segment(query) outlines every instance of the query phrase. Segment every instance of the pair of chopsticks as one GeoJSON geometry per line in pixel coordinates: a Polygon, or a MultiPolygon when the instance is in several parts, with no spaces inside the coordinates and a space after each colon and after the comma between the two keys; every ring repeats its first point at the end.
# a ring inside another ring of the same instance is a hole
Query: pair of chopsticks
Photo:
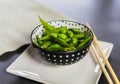
{"type": "Polygon", "coordinates": [[[101,49],[101,46],[99,44],[97,38],[94,33],[90,25],[87,22],[86,24],[91,30],[93,32],[94,38],[93,38],[93,43],[92,43],[91,48],[92,50],[91,50],[92,53],[94,53],[95,56],[98,63],[98,62],[101,68],[101,69],[103,72],[107,80],[107,79],[109,84],[112,84],[115,83],[115,84],[120,84],[120,83],[108,60],[106,57],[102,49],[101,49]],[[102,62],[100,59],[99,55],[98,55],[98,52],[100,53],[100,55],[103,60],[108,70],[109,70],[109,73],[111,74],[111,77],[109,75],[107,71],[102,62]],[[113,78],[113,81],[112,81],[111,77],[113,78]],[[114,82],[113,82],[114,81],[114,82]]]}

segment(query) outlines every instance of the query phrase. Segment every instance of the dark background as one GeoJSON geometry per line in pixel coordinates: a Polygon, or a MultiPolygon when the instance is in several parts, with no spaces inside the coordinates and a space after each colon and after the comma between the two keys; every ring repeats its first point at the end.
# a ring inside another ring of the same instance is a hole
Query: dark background
{"type": "MultiPolygon", "coordinates": [[[[56,5],[57,7],[55,8],[67,16],[71,17],[73,19],[82,23],[89,22],[91,25],[95,33],[99,40],[110,42],[114,44],[114,47],[110,55],[109,61],[111,64],[115,72],[119,79],[120,81],[120,60],[119,62],[120,56],[119,57],[120,49],[120,0],[86,0],[82,3],[83,0],[80,0],[79,3],[75,3],[75,1],[73,4],[69,3],[63,3],[65,4],[60,3],[60,4],[56,2],[53,3],[49,1],[51,3],[49,3],[53,9],[56,5]]],[[[20,48],[14,51],[4,53],[1,57],[0,55],[0,84],[38,84],[40,83],[31,80],[20,77],[10,74],[6,72],[6,68],[24,51],[29,45],[30,44],[27,44],[20,47],[20,48]]],[[[103,74],[102,75],[100,79],[99,84],[108,84],[103,74]]],[[[47,1],[49,0],[44,0],[47,1]]]]}

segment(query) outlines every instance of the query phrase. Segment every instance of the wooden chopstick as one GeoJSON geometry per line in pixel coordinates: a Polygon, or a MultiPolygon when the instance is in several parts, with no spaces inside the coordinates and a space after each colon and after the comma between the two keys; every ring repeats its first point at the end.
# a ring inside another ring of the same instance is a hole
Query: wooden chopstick
{"type": "MultiPolygon", "coordinates": [[[[120,83],[116,75],[111,66],[104,53],[102,49],[101,48],[101,47],[98,42],[97,38],[94,33],[94,38],[93,41],[94,43],[97,47],[101,55],[101,58],[102,56],[104,63],[105,61],[106,66],[108,69],[115,83],[116,84],[120,84],[120,83]]],[[[93,32],[92,29],[88,23],[86,25],[90,28],[93,33],[95,32],[93,32]]]]}
{"type": "Polygon", "coordinates": [[[99,64],[105,76],[108,81],[109,84],[113,84],[112,80],[109,75],[102,62],[100,59],[100,58],[92,42],[91,47],[91,53],[94,54],[97,60],[97,61],[99,64]]]}

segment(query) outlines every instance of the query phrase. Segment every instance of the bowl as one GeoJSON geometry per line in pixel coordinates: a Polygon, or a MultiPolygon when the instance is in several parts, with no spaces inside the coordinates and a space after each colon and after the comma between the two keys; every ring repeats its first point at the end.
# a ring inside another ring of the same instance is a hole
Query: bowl
{"type": "Polygon", "coordinates": [[[34,29],[33,30],[31,34],[31,38],[30,36],[32,44],[32,45],[34,48],[36,52],[40,54],[39,56],[41,56],[43,60],[47,61],[49,63],[56,65],[68,65],[76,63],[81,60],[84,56],[85,57],[89,50],[89,48],[93,40],[93,34],[91,30],[85,25],[77,22],[66,20],[55,20],[53,21],[49,21],[48,24],[50,24],[55,27],[67,26],[68,30],[70,28],[79,28],[81,32],[86,33],[84,32],[88,31],[90,32],[90,36],[91,38],[89,42],[81,48],[76,50],[64,52],[53,51],[49,51],[38,46],[34,43],[35,38],[36,40],[36,35],[38,35],[38,37],[41,37],[44,32],[43,27],[43,25],[39,25],[34,29]]]}

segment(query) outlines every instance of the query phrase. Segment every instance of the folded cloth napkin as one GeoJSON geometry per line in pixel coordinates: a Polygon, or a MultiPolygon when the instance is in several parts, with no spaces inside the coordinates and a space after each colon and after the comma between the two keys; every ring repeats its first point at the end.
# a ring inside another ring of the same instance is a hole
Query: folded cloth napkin
{"type": "Polygon", "coordinates": [[[22,45],[28,43],[30,43],[30,35],[32,31],[36,26],[40,24],[38,19],[37,15],[39,15],[47,21],[51,20],[60,19],[68,19],[67,17],[57,12],[52,10],[45,6],[40,3],[40,0],[39,1],[39,2],[36,0],[0,0],[0,12],[1,10],[0,15],[0,54],[5,53],[3,52],[14,50],[21,46],[22,45]]]}

